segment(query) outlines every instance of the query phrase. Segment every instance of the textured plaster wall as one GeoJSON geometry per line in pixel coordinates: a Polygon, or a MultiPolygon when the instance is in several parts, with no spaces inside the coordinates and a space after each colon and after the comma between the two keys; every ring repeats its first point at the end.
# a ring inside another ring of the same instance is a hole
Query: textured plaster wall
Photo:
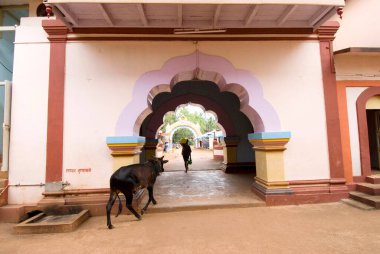
{"type": "Polygon", "coordinates": [[[380,53],[358,53],[356,54],[339,54],[334,57],[337,79],[338,80],[380,80],[380,53]]]}
{"type": "MultiPolygon", "coordinates": [[[[11,185],[21,184],[22,185],[39,184],[45,182],[46,150],[47,110],[48,80],[48,76],[50,48],[45,33],[40,25],[41,19],[23,18],[16,32],[12,94],[12,106],[10,148],[9,181],[11,185]]],[[[44,187],[35,186],[21,187],[17,187],[11,186],[9,190],[9,204],[36,203],[42,198],[41,194],[44,190],[44,187]]]]}
{"type": "Polygon", "coordinates": [[[338,21],[342,25],[336,34],[336,38],[334,42],[334,51],[351,47],[379,47],[380,43],[380,36],[377,36],[378,32],[378,28],[380,25],[380,19],[378,18],[380,6],[380,0],[348,0],[343,10],[343,18],[339,19],[338,15],[334,15],[331,19],[338,21]]]}

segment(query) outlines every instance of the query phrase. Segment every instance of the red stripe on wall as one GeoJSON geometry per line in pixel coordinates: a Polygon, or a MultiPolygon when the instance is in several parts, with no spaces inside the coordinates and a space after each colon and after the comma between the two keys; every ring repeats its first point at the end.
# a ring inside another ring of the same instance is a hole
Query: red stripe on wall
{"type": "Polygon", "coordinates": [[[342,150],[338,104],[336,82],[333,58],[333,49],[332,43],[335,34],[339,27],[339,22],[326,22],[318,31],[320,42],[320,51],[322,70],[323,84],[325,103],[328,143],[329,156],[330,178],[344,178],[344,174],[342,150]]]}
{"type": "Polygon", "coordinates": [[[68,29],[60,20],[45,20],[41,23],[48,34],[48,38],[50,42],[50,55],[49,78],[48,107],[47,125],[46,170],[46,174],[45,178],[46,182],[53,182],[62,181],[63,142],[63,127],[64,105],[64,90],[65,68],[66,44],[66,40],[68,29]]]}

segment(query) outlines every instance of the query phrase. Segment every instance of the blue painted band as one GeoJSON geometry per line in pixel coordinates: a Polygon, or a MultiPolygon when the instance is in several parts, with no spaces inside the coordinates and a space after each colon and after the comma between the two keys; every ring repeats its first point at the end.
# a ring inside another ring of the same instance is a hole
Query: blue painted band
{"type": "Polygon", "coordinates": [[[254,139],[273,139],[290,138],[291,136],[291,132],[260,132],[256,133],[252,133],[248,134],[248,138],[249,140],[254,139]]]}
{"type": "Polygon", "coordinates": [[[111,137],[106,137],[106,143],[109,144],[130,144],[141,143],[145,143],[145,137],[137,136],[113,136],[111,137]]]}

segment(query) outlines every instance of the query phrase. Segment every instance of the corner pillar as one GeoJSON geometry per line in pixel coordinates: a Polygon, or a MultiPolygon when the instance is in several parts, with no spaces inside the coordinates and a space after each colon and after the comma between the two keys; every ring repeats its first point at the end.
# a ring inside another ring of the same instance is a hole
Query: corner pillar
{"type": "Polygon", "coordinates": [[[331,179],[339,180],[345,177],[343,163],[343,158],[339,111],[336,78],[335,74],[333,50],[333,42],[335,34],[339,28],[339,23],[335,21],[328,21],[317,30],[320,47],[320,52],[322,72],[323,86],[325,103],[326,119],[326,124],[328,140],[330,175],[331,179]]]}
{"type": "Polygon", "coordinates": [[[240,139],[238,136],[230,136],[228,137],[222,137],[221,139],[221,143],[223,147],[223,161],[221,169],[227,173],[231,173],[236,165],[237,161],[237,147],[239,143],[240,139]]]}
{"type": "Polygon", "coordinates": [[[158,139],[147,138],[144,146],[145,156],[145,161],[151,159],[156,156],[156,150],[158,143],[158,139]]]}
{"type": "Polygon", "coordinates": [[[140,163],[140,154],[145,142],[145,137],[135,136],[114,136],[112,137],[107,137],[106,141],[107,145],[111,151],[111,154],[113,158],[113,170],[115,171],[122,166],[130,165],[133,164],[140,163]]]}
{"type": "Polygon", "coordinates": [[[287,144],[290,138],[290,132],[264,132],[260,133],[254,133],[248,134],[248,138],[255,152],[256,164],[256,175],[255,180],[252,186],[252,191],[257,194],[265,200],[268,195],[272,195],[274,194],[279,195],[283,194],[287,195],[292,193],[292,191],[289,187],[289,183],[285,181],[284,158],[285,145],[287,144]]]}

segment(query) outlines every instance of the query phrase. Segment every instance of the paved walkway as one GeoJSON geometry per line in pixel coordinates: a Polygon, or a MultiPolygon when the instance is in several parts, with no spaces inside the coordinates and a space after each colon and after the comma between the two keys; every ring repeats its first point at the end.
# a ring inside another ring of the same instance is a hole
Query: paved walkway
{"type": "MultiPolygon", "coordinates": [[[[154,191],[156,200],[158,201],[158,205],[150,207],[151,212],[196,210],[220,207],[244,207],[263,206],[266,204],[251,191],[251,185],[254,179],[254,174],[225,174],[223,171],[219,170],[222,162],[213,159],[213,154],[212,150],[202,149],[193,149],[192,156],[193,163],[190,167],[186,174],[181,153],[181,149],[175,149],[172,151],[164,154],[165,158],[170,161],[165,165],[165,172],[158,177],[156,182],[154,191]]],[[[145,204],[144,200],[141,204],[145,204]]]]}
{"type": "MultiPolygon", "coordinates": [[[[158,203],[156,206],[150,206],[149,209],[152,212],[158,212],[170,210],[180,211],[191,210],[208,209],[218,207],[244,207],[263,206],[266,204],[251,191],[251,185],[253,181],[254,175],[250,174],[226,174],[220,170],[200,170],[198,171],[190,171],[187,173],[180,171],[165,172],[158,177],[154,188],[155,198],[158,203]]],[[[141,204],[145,204],[144,200],[141,204]]]]}
{"type": "Polygon", "coordinates": [[[54,254],[59,253],[84,254],[111,253],[116,254],[120,253],[179,254],[236,253],[243,254],[248,253],[315,254],[327,253],[362,254],[371,254],[378,253],[380,248],[380,210],[364,211],[339,203],[328,204],[295,206],[220,209],[182,212],[160,213],[148,213],[144,215],[142,221],[137,221],[132,215],[124,215],[111,219],[115,227],[112,231],[106,228],[106,220],[104,216],[91,218],[75,231],[70,233],[33,235],[15,235],[11,233],[13,224],[0,223],[0,253],[25,253],[29,254],[42,253],[54,254]]]}
{"type": "MultiPolygon", "coordinates": [[[[213,151],[206,149],[196,149],[192,148],[192,158],[193,164],[189,166],[190,171],[199,170],[220,169],[221,165],[222,165],[222,161],[217,160],[213,160],[213,151]]],[[[173,150],[163,154],[166,160],[170,160],[165,166],[165,171],[184,171],[185,169],[183,159],[181,153],[181,149],[173,149],[173,150]]]]}

